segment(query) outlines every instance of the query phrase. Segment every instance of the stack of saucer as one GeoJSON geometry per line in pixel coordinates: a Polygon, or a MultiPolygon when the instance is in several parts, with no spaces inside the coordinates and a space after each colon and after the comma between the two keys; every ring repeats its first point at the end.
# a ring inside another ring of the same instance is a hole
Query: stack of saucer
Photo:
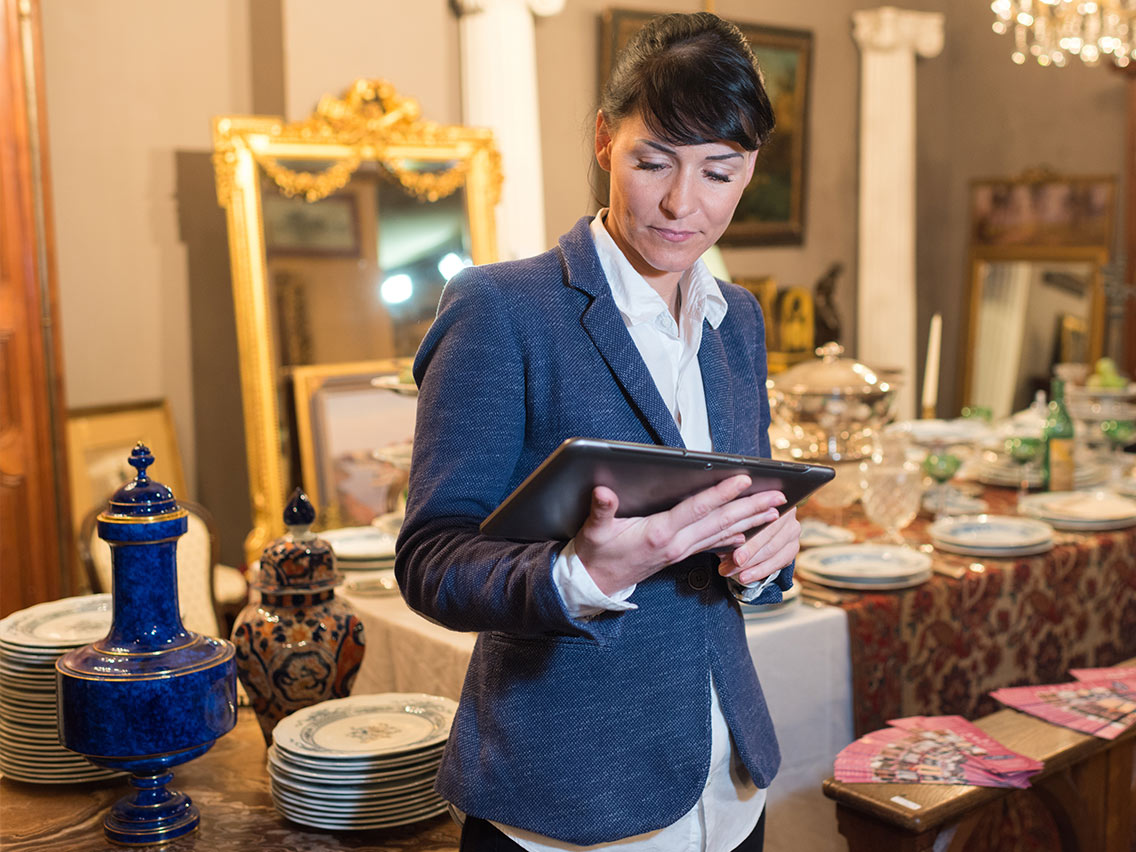
{"type": "Polygon", "coordinates": [[[1136,526],[1136,500],[1106,491],[1068,492],[1051,492],[1025,496],[1022,500],[1019,509],[1022,513],[1044,521],[1057,529],[1075,531],[1091,532],[1126,528],[1136,526]]]}
{"type": "MultiPolygon", "coordinates": [[[[1005,487],[1019,487],[1022,480],[1023,469],[1006,455],[988,452],[977,462],[974,476],[983,484],[1005,487]]],[[[1074,475],[1074,488],[1088,488],[1103,482],[1109,477],[1107,468],[1095,460],[1087,457],[1078,457],[1074,475]]],[[[1039,464],[1029,465],[1025,472],[1029,488],[1035,489],[1043,486],[1043,473],[1039,464]]]]}
{"type": "Polygon", "coordinates": [[[802,551],[796,560],[796,576],[830,587],[870,591],[877,591],[901,589],[921,584],[931,577],[931,558],[925,554],[904,546],[884,544],[852,544],[819,547],[802,551]]]}
{"type": "Polygon", "coordinates": [[[335,554],[337,569],[344,571],[360,571],[393,570],[395,553],[395,537],[389,533],[372,526],[361,526],[326,530],[318,535],[330,544],[335,554]]]}
{"type": "Polygon", "coordinates": [[[1041,521],[1018,517],[981,514],[970,516],[945,518],[932,524],[927,531],[935,548],[947,552],[966,555],[1007,558],[1040,554],[1051,550],[1054,545],[1054,531],[1052,527],[1041,521]]]}
{"type": "Polygon", "coordinates": [[[0,770],[7,777],[27,782],[49,784],[75,783],[114,777],[120,774],[91,764],[86,758],[60,746],[57,720],[55,661],[68,650],[82,646],[106,636],[111,623],[111,594],[101,594],[50,601],[13,613],[0,621],[0,770]]]}
{"type": "Polygon", "coordinates": [[[331,829],[367,829],[392,827],[430,818],[445,812],[447,805],[432,789],[457,705],[448,698],[419,694],[386,693],[331,700],[307,707],[281,720],[273,731],[273,744],[268,751],[268,770],[274,804],[283,815],[304,826],[331,829]]]}

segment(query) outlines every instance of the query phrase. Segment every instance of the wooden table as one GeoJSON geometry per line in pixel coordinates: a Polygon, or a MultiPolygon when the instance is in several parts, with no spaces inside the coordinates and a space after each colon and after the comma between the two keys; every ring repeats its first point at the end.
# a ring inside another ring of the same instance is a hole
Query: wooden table
{"type": "MultiPolygon", "coordinates": [[[[203,852],[226,849],[235,852],[335,852],[339,850],[403,850],[407,852],[454,852],[459,844],[459,829],[447,815],[406,827],[382,830],[336,832],[304,828],[278,815],[271,801],[265,764],[265,744],[250,708],[240,708],[236,727],[201,758],[175,768],[172,788],[188,794],[201,812],[200,828],[195,833],[155,848],[203,852]]],[[[107,852],[111,847],[103,836],[102,819],[112,803],[130,792],[126,779],[74,785],[36,785],[0,778],[0,847],[6,852],[30,852],[37,849],[64,852],[107,852]]]]}
{"type": "MultiPolygon", "coordinates": [[[[1045,762],[1045,769],[1033,778],[1030,790],[1019,790],[957,785],[855,784],[826,780],[824,794],[837,802],[837,821],[851,852],[964,852],[982,852],[1007,849],[1058,850],[1065,852],[1131,852],[1136,846],[1136,727],[1112,742],[1058,726],[1008,708],[979,720],[975,723],[998,741],[1023,754],[1045,762]]],[[[1136,667],[1136,657],[1121,664],[1136,667]]]]}

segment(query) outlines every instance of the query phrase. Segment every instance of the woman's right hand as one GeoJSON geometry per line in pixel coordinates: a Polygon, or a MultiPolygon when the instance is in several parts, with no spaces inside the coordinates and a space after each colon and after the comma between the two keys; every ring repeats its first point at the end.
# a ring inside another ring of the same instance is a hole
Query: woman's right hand
{"type": "Polygon", "coordinates": [[[600,590],[609,595],[638,583],[665,567],[679,562],[695,553],[736,548],[745,541],[745,533],[774,520],[779,516],[776,507],[786,502],[784,495],[776,491],[764,491],[745,497],[739,496],[752,484],[749,476],[742,474],[730,478],[683,501],[667,511],[644,517],[617,518],[618,498],[611,489],[601,486],[593,488],[590,514],[574,540],[577,555],[600,590]]]}

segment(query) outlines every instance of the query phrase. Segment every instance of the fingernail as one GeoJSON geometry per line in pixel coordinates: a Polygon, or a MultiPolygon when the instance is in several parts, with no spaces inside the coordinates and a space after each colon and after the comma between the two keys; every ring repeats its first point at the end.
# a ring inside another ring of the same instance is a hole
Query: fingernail
{"type": "Polygon", "coordinates": [[[782,493],[777,493],[774,500],[773,505],[776,506],[782,505],[786,503],[786,497],[782,493]]]}

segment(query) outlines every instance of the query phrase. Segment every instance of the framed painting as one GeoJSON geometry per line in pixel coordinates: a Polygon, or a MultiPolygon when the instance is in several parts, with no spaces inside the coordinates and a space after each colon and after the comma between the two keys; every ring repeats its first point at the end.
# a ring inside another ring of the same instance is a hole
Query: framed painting
{"type": "MultiPolygon", "coordinates": [[[[762,26],[735,21],[750,43],[757,58],[776,119],[776,128],[758,155],[753,178],[743,194],[732,222],[721,238],[721,244],[739,246],[781,244],[802,244],[804,240],[808,137],[808,106],[814,35],[809,31],[762,26]]],[[[610,9],[601,14],[598,79],[601,88],[609,76],[614,58],[640,28],[659,13],[633,10],[610,9]]]]}
{"type": "Polygon", "coordinates": [[[174,426],[167,401],[162,399],[129,404],[71,409],[67,419],[67,441],[73,524],[76,534],[87,513],[103,504],[121,486],[135,477],[138,472],[127,463],[132,450],[139,441],[145,443],[155,457],[155,462],[148,470],[148,476],[170,488],[176,498],[188,498],[174,426]]]}
{"type": "Polygon", "coordinates": [[[296,429],[303,485],[316,508],[321,528],[370,524],[375,519],[398,511],[408,477],[410,444],[413,438],[417,402],[414,384],[406,379],[411,359],[397,359],[298,367],[292,369],[296,411],[296,429]]]}
{"type": "Polygon", "coordinates": [[[1016,246],[1088,247],[1109,246],[1112,242],[1117,193],[1117,178],[1105,176],[1078,177],[1053,175],[1046,172],[1038,172],[1013,179],[986,179],[973,181],[971,188],[972,245],[985,247],[1016,246]]]}
{"type": "Polygon", "coordinates": [[[301,197],[289,197],[274,191],[266,191],[263,195],[264,236],[267,255],[309,255],[335,257],[359,257],[361,248],[360,231],[356,196],[350,193],[340,193],[310,203],[301,197]]]}

